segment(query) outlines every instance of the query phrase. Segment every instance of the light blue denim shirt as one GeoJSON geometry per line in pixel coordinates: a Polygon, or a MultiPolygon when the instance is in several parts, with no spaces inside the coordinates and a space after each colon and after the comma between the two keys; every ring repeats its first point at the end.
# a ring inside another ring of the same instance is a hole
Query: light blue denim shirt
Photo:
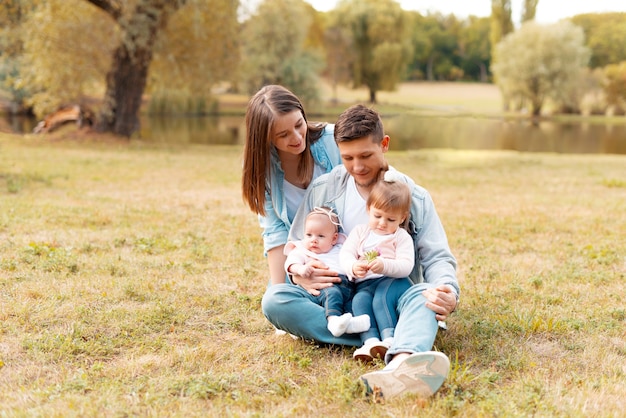
{"type": "MultiPolygon", "coordinates": [[[[271,155],[271,163],[269,181],[271,195],[267,190],[265,196],[265,216],[259,216],[259,222],[263,230],[264,254],[271,249],[286,243],[292,221],[289,217],[287,211],[287,203],[283,192],[284,172],[276,149],[272,146],[271,155]]],[[[323,173],[328,173],[336,166],[341,164],[341,158],[334,137],[334,125],[328,124],[324,129],[322,136],[310,147],[314,162],[322,168],[323,173]]]]}
{"type": "MultiPolygon", "coordinates": [[[[411,190],[412,194],[411,214],[409,224],[409,231],[415,247],[415,266],[409,277],[415,283],[425,282],[437,285],[449,285],[453,287],[458,298],[460,290],[456,274],[456,260],[450,250],[445,231],[436,211],[433,200],[427,190],[420,186],[415,184],[413,180],[402,173],[411,190]]],[[[302,240],[304,220],[309,211],[315,206],[326,206],[334,209],[339,216],[343,216],[346,204],[346,195],[347,183],[350,176],[345,167],[341,165],[329,173],[318,177],[309,187],[306,195],[293,221],[293,226],[289,236],[290,240],[302,240]]]]}

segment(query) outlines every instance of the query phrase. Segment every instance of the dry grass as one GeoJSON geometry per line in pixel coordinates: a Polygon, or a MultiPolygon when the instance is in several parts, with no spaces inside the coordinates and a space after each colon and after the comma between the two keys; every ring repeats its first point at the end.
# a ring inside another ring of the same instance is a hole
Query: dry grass
{"type": "MultiPolygon", "coordinates": [[[[388,106],[402,106],[424,112],[437,113],[468,113],[486,115],[502,113],[502,104],[501,93],[495,84],[479,83],[445,82],[427,82],[409,82],[401,83],[395,91],[381,91],[377,93],[378,107],[384,109],[388,106]]],[[[340,85],[337,90],[336,95],[342,103],[365,102],[370,98],[366,88],[352,89],[340,85]]],[[[333,89],[325,82],[322,86],[322,95],[326,100],[334,97],[333,89]]]]}
{"type": "Polygon", "coordinates": [[[408,397],[383,404],[369,403],[357,378],[372,367],[353,363],[350,348],[324,347],[275,335],[259,309],[267,278],[258,224],[242,203],[239,190],[241,149],[236,146],[157,146],[135,142],[55,140],[0,134],[0,416],[337,416],[518,416],[617,417],[624,413],[626,386],[626,311],[622,302],[626,291],[626,196],[625,157],[604,155],[581,156],[503,152],[437,151],[391,152],[387,159],[431,191],[459,261],[459,274],[463,291],[461,306],[435,344],[452,359],[453,371],[438,395],[426,401],[408,397]]]}

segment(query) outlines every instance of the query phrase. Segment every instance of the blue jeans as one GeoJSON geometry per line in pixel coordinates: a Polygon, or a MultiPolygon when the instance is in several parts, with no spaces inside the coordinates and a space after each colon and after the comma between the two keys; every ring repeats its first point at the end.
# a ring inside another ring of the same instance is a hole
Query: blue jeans
{"type": "Polygon", "coordinates": [[[346,275],[338,275],[342,280],[341,282],[330,287],[320,290],[320,294],[317,298],[317,300],[320,305],[325,307],[326,317],[333,315],[334,316],[340,316],[345,313],[351,311],[348,309],[346,310],[345,304],[349,302],[354,292],[354,288],[355,284],[348,279],[346,275]]]}
{"type": "Polygon", "coordinates": [[[379,334],[378,338],[383,339],[394,337],[396,327],[398,320],[398,315],[397,310],[399,299],[402,295],[407,290],[412,286],[412,282],[407,278],[400,279],[394,278],[385,278],[384,280],[380,280],[375,290],[373,297],[372,306],[379,334]]]}
{"type": "Polygon", "coordinates": [[[369,330],[360,334],[362,343],[371,338],[375,338],[381,340],[389,337],[393,337],[397,319],[396,308],[399,297],[410,287],[411,283],[408,279],[396,279],[383,276],[383,277],[365,280],[355,284],[355,289],[352,301],[352,311],[354,316],[359,316],[364,314],[369,316],[371,325],[369,330]],[[394,280],[398,280],[400,284],[392,285],[394,280]]]}
{"type": "MultiPolygon", "coordinates": [[[[314,340],[322,343],[355,346],[361,346],[361,338],[355,334],[345,334],[339,337],[334,337],[327,328],[327,322],[324,308],[318,302],[318,298],[311,295],[302,287],[290,284],[278,284],[268,287],[262,299],[262,309],[265,316],[275,327],[308,340],[314,340]]],[[[434,312],[425,306],[426,299],[422,296],[422,292],[433,285],[423,283],[412,286],[399,297],[397,308],[398,318],[394,341],[386,356],[387,362],[392,355],[401,352],[407,352],[411,353],[431,350],[437,333],[438,327],[434,312]]],[[[395,286],[407,285],[400,283],[396,284],[392,283],[385,296],[390,297],[395,291],[395,286]]]]}

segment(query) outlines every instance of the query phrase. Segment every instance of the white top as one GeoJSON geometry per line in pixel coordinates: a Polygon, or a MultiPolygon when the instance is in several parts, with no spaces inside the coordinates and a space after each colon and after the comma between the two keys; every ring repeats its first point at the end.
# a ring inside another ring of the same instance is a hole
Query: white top
{"type": "Polygon", "coordinates": [[[342,223],[345,235],[349,235],[352,230],[356,225],[363,224],[367,224],[369,217],[366,210],[366,201],[359,193],[356,186],[354,178],[351,175],[346,185],[346,202],[350,202],[350,205],[346,205],[344,212],[338,214],[342,223]]]}
{"type": "MultiPolygon", "coordinates": [[[[294,185],[290,183],[285,179],[283,182],[283,189],[284,197],[286,202],[288,219],[292,221],[300,205],[303,200],[306,193],[306,189],[301,188],[294,185]]],[[[322,167],[317,164],[314,165],[313,179],[315,179],[324,173],[322,167]]]]}

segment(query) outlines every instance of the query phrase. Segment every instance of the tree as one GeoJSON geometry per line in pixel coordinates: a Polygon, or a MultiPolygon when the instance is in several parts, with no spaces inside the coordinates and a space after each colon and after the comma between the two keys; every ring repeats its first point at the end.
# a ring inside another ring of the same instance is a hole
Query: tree
{"type": "Polygon", "coordinates": [[[213,84],[230,76],[236,63],[238,25],[236,13],[237,0],[209,0],[163,1],[133,0],[122,2],[114,0],[101,1],[77,0],[28,0],[36,6],[29,13],[22,27],[24,50],[21,58],[19,86],[29,90],[28,102],[40,118],[63,104],[84,102],[95,96],[104,98],[96,128],[129,137],[138,125],[138,114],[142,96],[145,92],[177,89],[187,95],[207,95],[213,84]]]}
{"type": "Polygon", "coordinates": [[[492,0],[491,28],[490,33],[490,41],[493,48],[508,34],[513,32],[514,28],[512,20],[512,15],[511,0],[492,0]]]}
{"type": "Polygon", "coordinates": [[[462,59],[462,66],[464,73],[478,79],[482,82],[488,82],[488,74],[491,58],[491,47],[489,39],[490,25],[490,18],[486,17],[480,18],[473,16],[469,16],[461,30],[459,36],[459,49],[462,59]],[[478,74],[476,77],[476,69],[478,69],[478,74]]]}
{"type": "Polygon", "coordinates": [[[237,2],[230,0],[187,0],[186,5],[173,15],[159,37],[155,46],[147,87],[151,100],[150,110],[169,112],[175,111],[201,113],[208,112],[206,98],[211,96],[212,87],[223,81],[236,82],[235,72],[239,63],[239,27],[237,12],[237,2]]]}
{"type": "Polygon", "coordinates": [[[353,48],[352,65],[351,74],[353,87],[366,86],[369,91],[369,99],[371,103],[375,103],[377,90],[392,90],[404,74],[410,58],[411,51],[408,39],[408,30],[406,14],[395,0],[342,0],[333,12],[335,20],[335,26],[348,28],[353,48]]]}
{"type": "Polygon", "coordinates": [[[23,53],[24,47],[24,43],[22,39],[20,30],[34,6],[33,2],[25,0],[3,0],[0,4],[0,85],[5,91],[9,93],[12,104],[13,112],[23,112],[29,109],[25,101],[30,93],[24,85],[20,86],[19,77],[21,66],[20,57],[23,53]]]}
{"type": "Polygon", "coordinates": [[[337,101],[337,88],[340,83],[348,83],[350,79],[350,68],[352,67],[351,44],[351,39],[347,30],[336,25],[327,27],[325,33],[326,68],[325,73],[330,81],[333,92],[333,100],[337,101]]]}
{"type": "Polygon", "coordinates": [[[23,24],[17,30],[21,35],[23,47],[19,62],[19,77],[15,77],[13,84],[15,88],[28,92],[24,98],[25,104],[31,107],[37,116],[42,117],[55,110],[61,105],[72,103],[84,104],[84,99],[90,91],[99,95],[103,94],[103,79],[110,65],[115,43],[119,38],[119,34],[108,19],[102,19],[102,13],[83,0],[53,0],[39,2],[25,15],[23,24]]]}
{"type": "Polygon", "coordinates": [[[322,58],[314,50],[305,48],[306,43],[316,38],[309,35],[314,16],[315,10],[301,0],[265,0],[259,7],[257,13],[244,23],[242,34],[242,61],[240,71],[240,76],[246,91],[251,94],[266,84],[282,84],[299,96],[304,101],[310,103],[318,99],[317,82],[317,73],[323,66],[322,58]]]}
{"type": "MultiPolygon", "coordinates": [[[[491,28],[490,31],[490,43],[492,47],[491,56],[492,67],[498,60],[496,45],[508,34],[513,32],[514,28],[511,16],[512,15],[511,2],[510,0],[492,0],[491,28]]],[[[500,87],[503,98],[503,104],[504,110],[508,110],[509,101],[512,96],[512,93],[506,90],[504,84],[500,87]]],[[[494,74],[494,80],[497,84],[496,74],[494,74]]]]}
{"type": "Polygon", "coordinates": [[[608,104],[613,105],[619,111],[623,112],[626,108],[626,61],[616,64],[612,64],[605,67],[604,72],[605,80],[603,85],[608,104]]]}
{"type": "Polygon", "coordinates": [[[492,66],[497,84],[501,90],[517,95],[529,101],[532,107],[532,114],[536,116],[540,114],[545,100],[549,98],[559,101],[576,85],[589,60],[590,53],[588,48],[584,46],[584,35],[582,30],[566,20],[552,25],[540,25],[533,22],[527,22],[517,31],[508,35],[496,46],[498,61],[492,66]]]}
{"type": "Polygon", "coordinates": [[[430,81],[437,79],[457,79],[462,77],[462,71],[459,66],[461,60],[459,38],[462,27],[460,23],[453,15],[431,14],[423,16],[418,13],[411,13],[410,18],[411,38],[414,51],[413,56],[413,67],[421,67],[425,69],[426,79],[430,81]]]}
{"type": "Polygon", "coordinates": [[[185,4],[186,0],[140,0],[125,2],[114,0],[86,0],[106,13],[116,23],[121,35],[120,42],[114,51],[111,66],[106,77],[106,89],[103,104],[98,117],[97,130],[129,137],[139,126],[138,115],[144,90],[146,86],[149,67],[152,60],[154,47],[159,31],[165,27],[172,14],[185,4]]]}
{"type": "Polygon", "coordinates": [[[604,67],[610,64],[616,64],[626,60],[626,17],[626,13],[596,13],[594,14],[583,14],[575,16],[570,19],[576,25],[582,27],[585,33],[586,41],[586,45],[590,48],[592,53],[589,65],[593,68],[604,67]]]}
{"type": "Polygon", "coordinates": [[[524,0],[522,13],[521,20],[522,23],[529,21],[531,21],[535,19],[537,5],[538,5],[539,0],[524,0]]]}

